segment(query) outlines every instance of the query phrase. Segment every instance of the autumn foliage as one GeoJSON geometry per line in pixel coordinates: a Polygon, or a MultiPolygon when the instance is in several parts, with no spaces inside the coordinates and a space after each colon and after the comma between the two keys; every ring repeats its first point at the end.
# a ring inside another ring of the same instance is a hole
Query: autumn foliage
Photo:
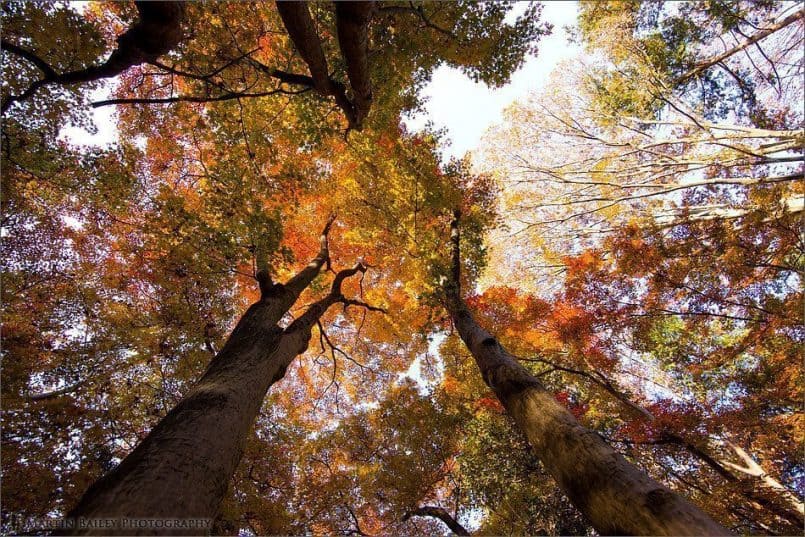
{"type": "Polygon", "coordinates": [[[449,523],[421,507],[438,507],[466,531],[482,534],[590,534],[593,528],[550,477],[477,369],[444,307],[451,274],[449,234],[454,209],[461,212],[461,288],[472,315],[583,425],[595,431],[631,462],[735,533],[799,534],[803,526],[805,419],[803,415],[803,209],[802,10],[792,2],[581,2],[576,36],[587,58],[559,68],[542,89],[512,106],[471,156],[447,162],[441,155],[447,135],[428,126],[414,132],[405,119],[423,108],[422,91],[438,67],[447,65],[490,87],[504,86],[550,30],[538,6],[500,2],[375,2],[362,26],[346,30],[344,8],[327,1],[303,4],[296,20],[270,2],[187,3],[171,17],[170,39],[151,54],[127,55],[125,34],[150,16],[141,3],[90,3],[86,8],[14,1],[3,3],[2,250],[2,530],[6,534],[41,530],[20,520],[66,516],[93,483],[116,467],[194,387],[250,305],[265,301],[258,282],[261,269],[280,285],[307,267],[320,251],[321,229],[332,218],[326,263],[275,325],[280,333],[330,295],[337,271],[360,265],[312,325],[309,340],[264,397],[213,525],[214,534],[427,535],[445,533],[449,523]],[[100,146],[83,143],[75,127],[92,129],[91,110],[109,110],[116,135],[100,146]]]}

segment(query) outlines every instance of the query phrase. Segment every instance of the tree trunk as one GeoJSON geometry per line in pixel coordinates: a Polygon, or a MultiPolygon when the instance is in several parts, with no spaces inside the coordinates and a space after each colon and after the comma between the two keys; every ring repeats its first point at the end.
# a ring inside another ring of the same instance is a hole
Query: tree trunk
{"type": "MultiPolygon", "coordinates": [[[[91,486],[70,516],[78,519],[114,519],[137,518],[166,519],[183,518],[213,519],[242,455],[243,445],[269,387],[283,376],[285,369],[300,349],[298,342],[278,328],[270,304],[258,303],[252,306],[241,319],[225,346],[214,359],[200,380],[118,467],[91,486]]],[[[118,532],[126,534],[163,533],[147,529],[121,527],[118,532]]],[[[98,534],[110,534],[109,528],[99,528],[98,534]]],[[[96,534],[79,528],[77,534],[96,534]]],[[[199,534],[198,526],[185,533],[199,534]]]]}
{"type": "Polygon", "coordinates": [[[195,535],[208,532],[210,527],[165,527],[165,523],[173,519],[214,519],[241,457],[245,441],[270,386],[282,378],[294,357],[305,351],[311,336],[311,328],[330,305],[338,302],[378,310],[359,301],[344,298],[340,291],[342,280],[366,269],[363,264],[338,272],[328,295],[312,305],[285,330],[277,324],[329,259],[327,237],[332,217],[321,236],[321,251],[312,262],[284,285],[272,283],[265,268],[256,275],[261,287],[261,300],[250,307],[240,320],[223,348],[215,357],[199,381],[179,403],[117,467],[90,487],[68,516],[75,523],[72,534],[179,534],[195,535]],[[152,525],[134,526],[132,519],[150,519],[163,522],[159,528],[152,525]],[[86,527],[86,521],[112,519],[114,526],[86,527]]]}
{"type": "Polygon", "coordinates": [[[335,98],[337,104],[343,111],[350,127],[360,130],[360,124],[357,120],[354,104],[347,98],[345,85],[330,78],[328,65],[312,18],[306,2],[286,1],[277,0],[275,3],[286,30],[294,46],[310,70],[313,86],[319,94],[324,96],[331,95],[335,98]]]}
{"type": "Polygon", "coordinates": [[[575,505],[602,535],[729,535],[727,531],[694,506],[652,479],[642,471],[628,462],[596,433],[583,427],[517,359],[503,348],[494,337],[477,323],[460,295],[460,258],[458,212],[452,226],[453,280],[446,285],[446,305],[457,331],[476,361],[485,382],[495,393],[528,440],[538,458],[575,505]]]}
{"type": "Polygon", "coordinates": [[[338,43],[347,67],[347,73],[353,93],[353,100],[356,125],[358,129],[370,110],[372,99],[372,91],[370,78],[368,57],[369,45],[368,27],[375,7],[373,1],[340,1],[335,3],[338,43]]]}

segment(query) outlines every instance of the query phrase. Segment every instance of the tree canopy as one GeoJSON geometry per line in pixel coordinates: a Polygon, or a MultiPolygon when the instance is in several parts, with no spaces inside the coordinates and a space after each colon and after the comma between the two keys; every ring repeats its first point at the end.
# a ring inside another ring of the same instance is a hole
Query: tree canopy
{"type": "Polygon", "coordinates": [[[297,535],[680,533],[795,534],[803,529],[803,269],[803,9],[794,2],[715,0],[704,2],[581,2],[575,36],[585,57],[560,66],[541,89],[511,106],[473,154],[446,162],[441,155],[446,135],[429,126],[414,132],[403,119],[424,109],[421,92],[439,66],[453,67],[491,88],[504,86],[551,31],[538,3],[490,2],[181,2],[2,3],[2,271],[3,532],[38,532],[46,518],[201,516],[214,534],[297,535]],[[117,137],[104,146],[83,146],[64,134],[70,125],[93,130],[90,110],[113,107],[117,137]]]}

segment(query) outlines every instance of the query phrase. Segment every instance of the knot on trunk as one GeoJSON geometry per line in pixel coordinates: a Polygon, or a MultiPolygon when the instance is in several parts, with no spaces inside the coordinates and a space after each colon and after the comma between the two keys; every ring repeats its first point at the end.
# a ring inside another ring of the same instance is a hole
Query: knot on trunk
{"type": "MultiPolygon", "coordinates": [[[[518,364],[510,364],[504,363],[485,369],[482,373],[483,380],[497,395],[501,401],[505,403],[508,398],[512,396],[520,393],[528,388],[543,389],[542,385],[524,368],[518,364]]],[[[485,343],[490,340],[496,344],[495,338],[489,338],[482,343],[485,343]]]]}

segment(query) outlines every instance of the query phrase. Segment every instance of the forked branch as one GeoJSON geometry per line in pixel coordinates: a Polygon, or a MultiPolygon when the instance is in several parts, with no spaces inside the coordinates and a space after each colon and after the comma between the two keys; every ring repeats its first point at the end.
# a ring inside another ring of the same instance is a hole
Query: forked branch
{"type": "Polygon", "coordinates": [[[353,276],[358,273],[365,273],[368,267],[362,262],[358,262],[353,267],[339,271],[336,275],[333,281],[330,292],[323,298],[314,303],[298,318],[286,328],[286,332],[292,332],[298,330],[309,330],[327,310],[332,305],[338,303],[344,304],[345,309],[350,305],[360,306],[372,311],[387,313],[387,311],[383,308],[372,306],[362,301],[344,297],[341,290],[342,283],[348,278],[353,276]]]}

